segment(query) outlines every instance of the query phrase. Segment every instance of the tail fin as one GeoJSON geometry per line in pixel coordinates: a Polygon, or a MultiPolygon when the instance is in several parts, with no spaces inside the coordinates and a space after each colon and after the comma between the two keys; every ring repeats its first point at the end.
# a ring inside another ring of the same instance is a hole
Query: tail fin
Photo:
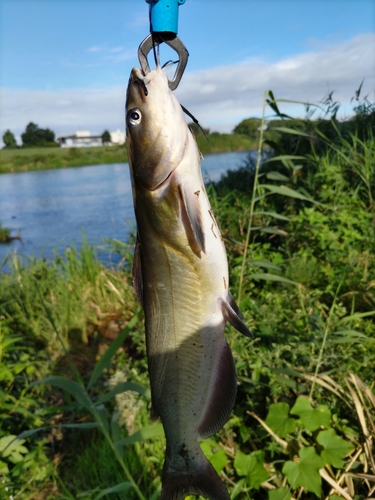
{"type": "Polygon", "coordinates": [[[199,466],[189,467],[182,471],[173,470],[168,466],[168,462],[164,463],[163,476],[163,488],[160,500],[182,500],[189,495],[200,495],[210,500],[230,500],[230,497],[222,481],[210,463],[203,454],[198,459],[199,466]]]}

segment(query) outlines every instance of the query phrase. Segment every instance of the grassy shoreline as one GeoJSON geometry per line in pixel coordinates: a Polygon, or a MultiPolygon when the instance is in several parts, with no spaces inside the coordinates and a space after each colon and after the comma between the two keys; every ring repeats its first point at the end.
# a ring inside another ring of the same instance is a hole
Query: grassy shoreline
{"type": "MultiPolygon", "coordinates": [[[[338,500],[342,498],[361,500],[373,497],[375,476],[375,379],[374,374],[375,344],[375,142],[372,132],[338,135],[335,121],[315,124],[298,120],[276,130],[274,156],[261,164],[249,156],[247,163],[207,186],[207,193],[226,247],[230,272],[230,287],[254,336],[253,341],[228,327],[225,333],[234,358],[238,382],[236,406],[224,428],[201,444],[202,450],[223,480],[232,500],[338,500]]],[[[10,272],[0,272],[0,379],[1,383],[0,428],[0,480],[10,499],[69,500],[80,498],[112,500],[154,500],[160,497],[165,441],[160,423],[150,423],[150,391],[145,343],[143,316],[132,286],[133,236],[127,242],[107,241],[120,260],[116,267],[107,267],[99,261],[98,248],[90,246],[84,239],[79,251],[72,246],[50,260],[11,255],[9,261],[10,272]]],[[[211,152],[216,152],[213,134],[211,152]]],[[[260,133],[259,151],[264,140],[260,133]]]]}
{"type": "MultiPolygon", "coordinates": [[[[203,451],[222,476],[232,498],[260,500],[289,500],[298,497],[299,488],[305,487],[310,495],[298,498],[339,500],[331,492],[331,483],[320,476],[318,466],[333,481],[352,468],[354,454],[359,457],[353,471],[375,477],[375,470],[367,464],[361,425],[375,426],[373,359],[375,355],[375,297],[372,290],[375,277],[374,183],[366,184],[365,170],[373,179],[375,142],[349,144],[343,140],[340,149],[308,157],[304,168],[295,170],[275,161],[264,165],[258,176],[250,162],[233,177],[233,171],[206,189],[227,247],[232,292],[237,299],[242,289],[240,304],[247,323],[256,335],[252,341],[228,328],[226,333],[236,364],[238,391],[236,408],[222,431],[201,444],[203,451]],[[296,485],[292,472],[305,463],[310,455],[318,465],[296,485]],[[293,462],[285,448],[291,444],[299,461],[293,462]],[[249,211],[252,198],[257,199],[252,218],[249,211]],[[270,485],[276,493],[270,496],[264,485],[270,485]],[[257,177],[267,179],[266,184],[259,184],[257,177]],[[247,239],[246,226],[252,232],[247,239]]],[[[115,500],[155,499],[159,495],[165,444],[160,424],[149,424],[150,402],[143,320],[132,286],[132,255],[130,243],[112,242],[122,260],[116,268],[107,268],[98,260],[97,249],[84,242],[79,252],[72,247],[54,260],[10,258],[11,273],[0,273],[0,355],[5,413],[0,411],[0,475],[9,492],[21,500],[58,500],[80,498],[115,500]],[[138,480],[139,494],[125,482],[124,470],[138,480]],[[1,451],[14,438],[15,457],[1,451]]],[[[355,484],[356,499],[369,498],[369,486],[358,477],[355,484]]],[[[369,455],[375,451],[369,443],[369,455]]]]}
{"type": "MultiPolygon", "coordinates": [[[[0,150],[0,173],[13,173],[40,170],[52,169],[127,162],[128,160],[127,151],[125,145],[121,146],[109,146],[86,148],[45,148],[47,147],[30,148],[4,149],[0,150]]],[[[202,154],[249,150],[256,148],[256,144],[252,140],[245,136],[237,134],[223,134],[213,133],[208,135],[208,141],[202,134],[197,136],[197,142],[202,154]]]]}
{"type": "Polygon", "coordinates": [[[29,171],[74,167],[101,164],[123,162],[127,162],[127,153],[125,146],[105,146],[98,148],[34,148],[4,149],[0,151],[0,173],[13,173],[29,171]]]}

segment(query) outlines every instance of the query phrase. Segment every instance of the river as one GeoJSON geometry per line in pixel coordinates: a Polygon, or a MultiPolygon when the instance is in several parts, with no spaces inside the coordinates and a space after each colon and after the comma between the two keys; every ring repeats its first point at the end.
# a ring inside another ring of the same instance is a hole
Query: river
{"type": "MultiPolygon", "coordinates": [[[[12,228],[12,235],[20,235],[21,241],[15,240],[8,244],[0,244],[0,266],[5,256],[11,252],[28,256],[43,257],[49,259],[57,252],[62,253],[66,247],[74,244],[78,249],[81,245],[83,231],[89,243],[98,247],[101,260],[116,262],[119,256],[112,255],[104,241],[105,238],[115,238],[121,241],[126,241],[128,235],[135,225],[128,163],[111,164],[7,174],[0,174],[0,220],[4,227],[12,228]]],[[[218,180],[223,173],[230,169],[234,169],[242,165],[250,152],[232,152],[206,155],[202,163],[202,171],[205,182],[218,180]]]]}

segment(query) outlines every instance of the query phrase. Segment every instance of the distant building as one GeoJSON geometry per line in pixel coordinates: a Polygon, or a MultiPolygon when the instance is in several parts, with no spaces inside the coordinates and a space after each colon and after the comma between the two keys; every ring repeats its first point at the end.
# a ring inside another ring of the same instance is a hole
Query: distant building
{"type": "MultiPolygon", "coordinates": [[[[81,147],[95,147],[103,145],[101,135],[93,135],[88,131],[77,131],[70,134],[57,136],[56,141],[59,143],[60,147],[68,148],[81,147]]],[[[111,139],[111,143],[108,145],[121,145],[125,143],[125,134],[118,129],[114,132],[110,132],[111,139]]]]}
{"type": "Polygon", "coordinates": [[[101,135],[91,135],[89,131],[79,131],[66,135],[62,135],[57,137],[57,141],[61,147],[67,147],[71,148],[78,147],[89,147],[102,146],[102,142],[101,135]]]}
{"type": "Polygon", "coordinates": [[[111,139],[111,143],[114,144],[119,145],[123,145],[125,142],[125,134],[121,131],[118,129],[114,132],[110,132],[111,139]]]}

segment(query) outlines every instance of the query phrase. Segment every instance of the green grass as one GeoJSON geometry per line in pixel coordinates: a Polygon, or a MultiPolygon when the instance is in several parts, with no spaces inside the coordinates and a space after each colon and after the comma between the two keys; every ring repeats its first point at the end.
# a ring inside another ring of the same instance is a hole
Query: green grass
{"type": "Polygon", "coordinates": [[[257,148],[257,142],[244,135],[238,134],[224,134],[213,132],[206,137],[201,133],[196,135],[197,144],[202,154],[217,153],[232,151],[236,151],[253,150],[257,148]]]}
{"type": "MultiPolygon", "coordinates": [[[[271,500],[328,498],[338,500],[331,482],[358,500],[373,497],[375,445],[368,436],[375,435],[374,361],[375,357],[375,227],[373,223],[375,187],[375,142],[356,135],[342,137],[315,150],[303,142],[300,150],[296,141],[304,124],[300,122],[295,130],[281,131],[280,144],[293,144],[296,160],[283,153],[255,169],[251,161],[236,172],[229,172],[207,190],[227,247],[232,293],[241,299],[241,309],[256,338],[251,341],[228,327],[226,334],[234,356],[239,385],[235,409],[224,429],[203,444],[203,449],[223,478],[233,499],[271,500]],[[367,483],[362,476],[352,476],[352,483],[345,482],[345,468],[352,474],[367,473],[367,483]]],[[[158,499],[165,443],[156,426],[150,426],[147,364],[142,319],[135,324],[118,349],[113,340],[139,309],[131,285],[131,253],[127,245],[115,243],[114,247],[123,257],[123,264],[118,269],[107,269],[98,261],[95,250],[85,245],[79,253],[72,249],[51,261],[11,258],[12,272],[0,274],[0,374],[3,402],[0,411],[0,438],[44,426],[38,434],[26,435],[18,464],[0,455],[0,470],[3,461],[9,470],[2,473],[18,499],[59,499],[85,498],[130,499],[158,499]],[[129,480],[126,470],[138,485],[140,494],[134,489],[109,493],[103,491],[129,480]],[[131,382],[133,392],[127,390],[109,398],[108,393],[117,385],[131,382]],[[142,433],[128,445],[122,441],[138,430],[142,433]],[[48,376],[50,384],[32,385],[48,376]],[[153,438],[146,438],[151,428],[157,431],[153,438]]]]}
{"type": "Polygon", "coordinates": [[[82,148],[30,148],[4,149],[0,150],[0,173],[8,173],[17,172],[71,167],[112,163],[121,163],[127,161],[127,154],[125,146],[106,146],[102,147],[82,148]]]}
{"type": "Polygon", "coordinates": [[[0,223],[0,243],[5,243],[9,242],[11,233],[11,229],[2,227],[1,221],[0,223]]]}

